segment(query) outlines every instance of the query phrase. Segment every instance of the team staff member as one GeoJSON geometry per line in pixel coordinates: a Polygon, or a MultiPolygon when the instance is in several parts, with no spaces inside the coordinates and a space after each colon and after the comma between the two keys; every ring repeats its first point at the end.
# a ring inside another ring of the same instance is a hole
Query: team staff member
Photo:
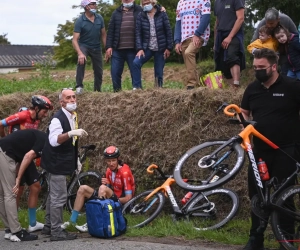
{"type": "Polygon", "coordinates": [[[48,130],[48,138],[45,144],[41,161],[41,167],[45,169],[48,173],[49,189],[49,193],[46,205],[45,225],[42,231],[42,234],[51,235],[50,240],[52,241],[73,240],[78,236],[74,234],[70,234],[61,227],[63,220],[63,207],[67,200],[67,193],[66,176],[71,174],[76,170],[78,162],[78,138],[84,135],[87,135],[86,131],[82,129],[78,129],[78,124],[77,115],[75,111],[77,107],[75,94],[73,90],[69,89],[63,89],[59,96],[59,100],[61,105],[61,109],[55,113],[50,123],[48,130]]]}
{"type": "MultiPolygon", "coordinates": [[[[300,108],[300,81],[284,76],[278,74],[278,57],[274,51],[266,48],[254,51],[254,59],[253,64],[257,80],[248,85],[243,96],[241,106],[244,117],[248,120],[251,114],[253,120],[257,122],[256,129],[265,136],[285,151],[292,157],[298,161],[300,160],[299,154],[300,132],[299,110],[300,108]]],[[[265,161],[268,167],[270,178],[276,177],[279,184],[295,171],[295,163],[290,157],[271,148],[259,139],[255,137],[253,138],[254,148],[253,150],[256,161],[260,158],[265,161]]],[[[243,250],[260,250],[264,249],[264,234],[267,224],[267,218],[261,226],[261,219],[251,212],[251,218],[252,222],[249,241],[243,250]]],[[[248,187],[250,199],[257,193],[256,186],[256,182],[250,165],[248,173],[248,187]]],[[[282,216],[280,220],[285,222],[283,226],[284,230],[292,235],[294,234],[294,223],[292,218],[282,216]]],[[[293,180],[288,184],[293,185],[293,180]]]]}
{"type": "MultiPolygon", "coordinates": [[[[124,204],[132,198],[134,194],[135,190],[135,182],[130,167],[119,159],[120,153],[119,149],[114,146],[108,146],[104,151],[104,156],[107,166],[106,174],[105,178],[102,178],[102,184],[99,188],[95,190],[87,185],[82,185],[78,190],[71,217],[70,218],[70,222],[63,223],[66,228],[70,223],[76,224],[77,219],[78,215],[86,200],[87,199],[94,199],[99,197],[106,199],[111,199],[115,201],[119,201],[124,204]]],[[[79,231],[84,232],[88,231],[87,223],[82,226],[75,226],[79,231]]]]}
{"type": "MultiPolygon", "coordinates": [[[[23,110],[8,117],[0,121],[0,136],[3,137],[5,136],[5,132],[4,128],[8,126],[9,128],[9,133],[19,130],[28,129],[38,129],[39,124],[42,119],[48,116],[48,111],[54,109],[50,101],[47,97],[39,95],[33,95],[31,101],[33,106],[28,109],[23,110]]],[[[24,189],[25,183],[29,186],[28,208],[29,220],[29,226],[28,231],[33,232],[42,229],[44,225],[41,223],[36,221],[36,208],[38,200],[38,196],[40,192],[41,188],[38,178],[39,175],[36,168],[35,164],[31,162],[25,172],[21,181],[19,191],[17,195],[17,207],[19,204],[19,200],[23,193],[24,189]]],[[[6,229],[8,236],[9,234],[9,229],[6,229]]]]}
{"type": "Polygon", "coordinates": [[[6,229],[5,232],[5,239],[9,239],[14,242],[19,241],[28,241],[35,240],[39,237],[36,235],[32,235],[22,228],[18,220],[18,214],[16,200],[16,195],[18,192],[20,181],[27,167],[32,163],[33,159],[40,157],[42,150],[46,140],[46,133],[33,129],[28,129],[15,132],[5,137],[0,140],[0,212],[0,216],[6,229]],[[20,163],[20,168],[16,179],[17,167],[17,163],[20,163]]]}

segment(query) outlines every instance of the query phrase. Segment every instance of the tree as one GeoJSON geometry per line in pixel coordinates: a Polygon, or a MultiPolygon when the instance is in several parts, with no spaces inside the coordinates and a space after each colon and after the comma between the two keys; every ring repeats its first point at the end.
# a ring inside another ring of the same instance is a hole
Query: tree
{"type": "Polygon", "coordinates": [[[2,33],[4,34],[0,35],[0,44],[5,45],[9,45],[12,43],[9,42],[7,37],[7,33],[2,33]]]}

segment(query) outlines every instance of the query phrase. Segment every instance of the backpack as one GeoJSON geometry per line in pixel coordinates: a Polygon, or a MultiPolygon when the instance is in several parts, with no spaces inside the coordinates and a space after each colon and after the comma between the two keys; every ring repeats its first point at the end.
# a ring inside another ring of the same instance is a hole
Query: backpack
{"type": "Polygon", "coordinates": [[[102,238],[109,238],[121,235],[121,234],[125,233],[127,226],[127,222],[122,213],[122,205],[118,202],[108,199],[103,200],[99,199],[88,200],[85,205],[86,207],[86,216],[88,227],[89,234],[92,236],[102,238]]]}

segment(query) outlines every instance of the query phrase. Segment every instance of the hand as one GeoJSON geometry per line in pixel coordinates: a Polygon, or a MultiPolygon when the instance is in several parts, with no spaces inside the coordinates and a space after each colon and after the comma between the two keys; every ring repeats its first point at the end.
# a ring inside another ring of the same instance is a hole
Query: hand
{"type": "Polygon", "coordinates": [[[75,171],[77,176],[78,174],[79,176],[79,172],[80,173],[82,169],[82,165],[78,156],[77,165],[77,169],[75,171]]]}
{"type": "Polygon", "coordinates": [[[182,50],[181,43],[179,43],[175,45],[175,49],[176,53],[180,55],[182,50]]]}
{"type": "Polygon", "coordinates": [[[137,58],[138,56],[139,60],[141,56],[145,57],[144,51],[142,50],[140,50],[136,55],[137,58]]]}
{"type": "Polygon", "coordinates": [[[166,12],[166,10],[162,5],[161,8],[161,12],[166,12]]]}
{"type": "Polygon", "coordinates": [[[13,192],[16,196],[18,194],[20,182],[20,180],[17,176],[16,181],[16,183],[14,187],[13,188],[13,192]]]}
{"type": "Polygon", "coordinates": [[[101,181],[103,185],[105,185],[110,184],[107,178],[102,178],[101,181]]]}
{"type": "Polygon", "coordinates": [[[108,63],[112,55],[113,50],[111,49],[113,48],[109,48],[106,50],[105,57],[105,62],[108,63]]]}
{"type": "Polygon", "coordinates": [[[204,41],[205,40],[201,37],[199,37],[195,35],[192,37],[193,44],[195,47],[200,48],[204,41]]]}
{"type": "Polygon", "coordinates": [[[86,56],[85,55],[81,53],[82,54],[78,54],[78,62],[81,66],[82,65],[84,64],[86,60],[86,56]]]}
{"type": "Polygon", "coordinates": [[[68,132],[68,136],[71,137],[76,136],[80,137],[84,135],[88,135],[88,134],[85,130],[81,129],[74,129],[76,130],[72,130],[68,132]]]}
{"type": "Polygon", "coordinates": [[[228,49],[228,47],[232,40],[232,38],[228,37],[227,37],[223,40],[222,45],[222,46],[224,49],[228,49]]]}
{"type": "Polygon", "coordinates": [[[170,52],[167,48],[164,52],[164,59],[168,58],[170,56],[170,52]]]}

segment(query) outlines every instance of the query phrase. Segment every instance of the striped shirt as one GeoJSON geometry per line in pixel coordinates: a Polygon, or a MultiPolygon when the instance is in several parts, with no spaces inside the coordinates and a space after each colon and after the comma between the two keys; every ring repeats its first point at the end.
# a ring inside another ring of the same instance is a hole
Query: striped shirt
{"type": "Polygon", "coordinates": [[[122,20],[121,25],[120,34],[120,38],[119,42],[118,49],[134,49],[135,47],[135,24],[133,12],[133,8],[131,8],[127,11],[123,10],[122,20]]]}

